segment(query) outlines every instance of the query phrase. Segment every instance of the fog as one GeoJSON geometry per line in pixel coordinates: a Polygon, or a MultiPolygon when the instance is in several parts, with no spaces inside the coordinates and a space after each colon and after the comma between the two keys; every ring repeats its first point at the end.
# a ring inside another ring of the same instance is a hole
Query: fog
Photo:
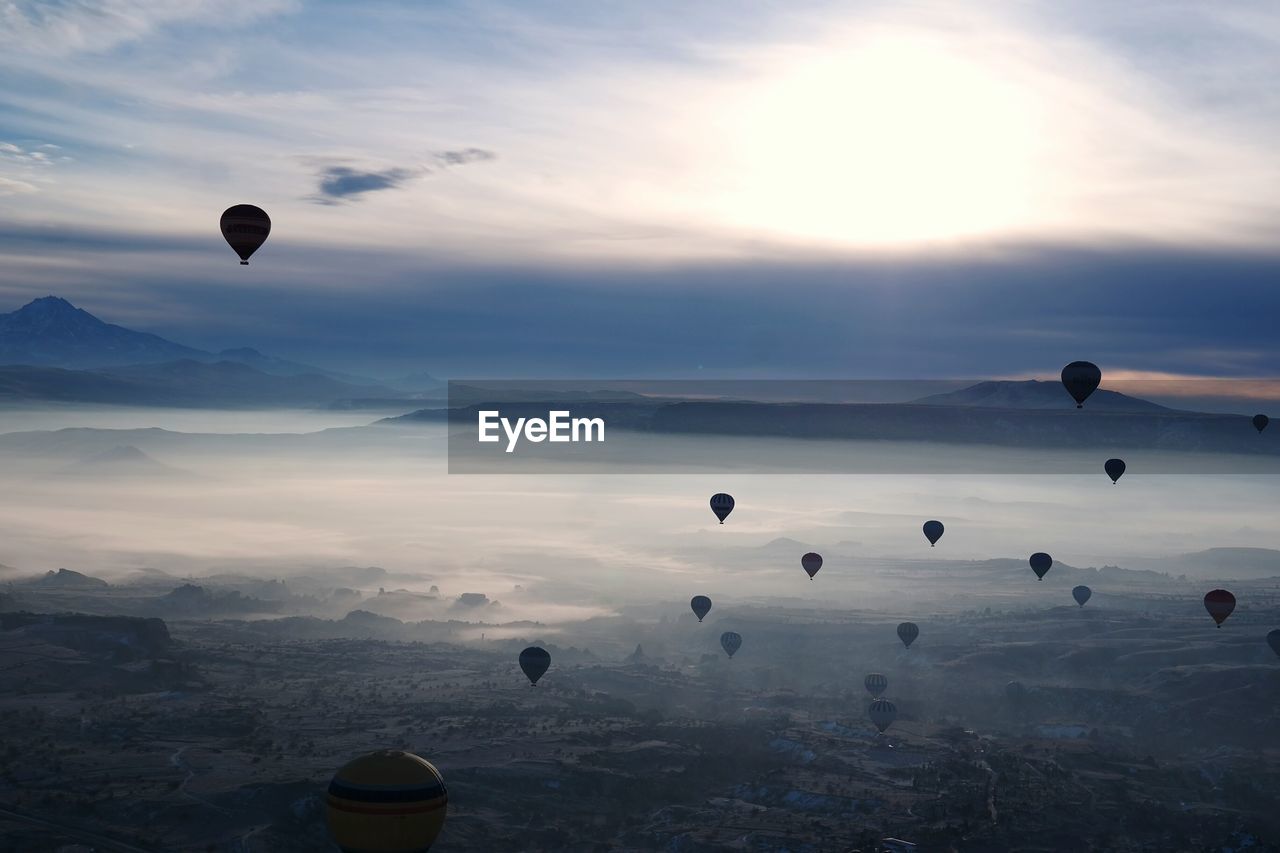
{"type": "Polygon", "coordinates": [[[1280,774],[1268,754],[1280,699],[1267,637],[1280,601],[1278,551],[1207,552],[1212,547],[1274,548],[1277,477],[1238,474],[1242,459],[1200,455],[1195,474],[1168,474],[1188,458],[1132,453],[1129,472],[1114,486],[1094,453],[933,444],[664,435],[636,442],[634,457],[510,466],[489,474],[452,473],[443,423],[376,424],[369,413],[42,410],[0,418],[0,716],[16,736],[0,743],[0,803],[14,849],[52,849],[49,836],[93,841],[108,849],[218,849],[259,853],[332,849],[324,816],[327,780],[353,756],[392,747],[428,757],[448,781],[449,817],[439,850],[878,850],[881,837],[919,839],[922,851],[1060,849],[1224,849],[1225,839],[1280,838],[1273,805],[1280,774]],[[896,719],[879,732],[863,684],[869,672],[884,676],[896,719]],[[1239,598],[1230,622],[1215,631],[1200,599],[1221,584],[1239,598]],[[525,646],[542,646],[553,662],[534,690],[517,662],[525,646]],[[841,456],[873,462],[883,473],[832,473],[841,456]],[[724,490],[737,502],[721,526],[707,499],[724,490]],[[1026,564],[1034,550],[1056,559],[1043,581],[1026,564]],[[919,624],[919,638],[905,649],[896,629],[906,619],[919,624]],[[947,525],[933,549],[920,528],[931,517],[947,525]],[[812,582],[799,561],[811,549],[825,558],[812,582]],[[701,624],[688,605],[697,593],[715,602],[701,624]],[[731,660],[720,648],[725,630],[743,637],[731,660]],[[1093,589],[1085,608],[1071,598],[1078,583],[1093,589]],[[1003,458],[1017,474],[982,474],[1003,458]]]}
{"type": "MultiPolygon", "coordinates": [[[[973,475],[685,473],[674,463],[647,474],[449,474],[442,426],[356,427],[376,419],[368,413],[46,409],[3,413],[0,436],[0,561],[9,579],[63,567],[112,580],[149,568],[180,577],[233,573],[271,580],[328,571],[337,586],[361,587],[332,571],[345,566],[381,566],[394,576],[396,588],[422,592],[435,584],[444,599],[477,592],[502,602],[501,611],[485,610],[486,623],[526,619],[555,624],[607,613],[627,605],[679,601],[701,592],[720,600],[868,606],[878,601],[946,608],[955,590],[882,579],[871,567],[916,560],[929,568],[994,558],[1024,560],[1033,551],[1048,551],[1058,563],[1081,568],[1109,566],[1189,573],[1185,564],[1163,569],[1161,560],[1212,547],[1280,547],[1273,521],[1279,481],[1267,476],[1129,474],[1114,486],[1103,474],[973,475]],[[738,508],[721,526],[706,506],[710,494],[733,493],[738,508]],[[812,584],[798,565],[806,550],[822,552],[827,563],[812,584]],[[919,525],[934,517],[948,528],[937,548],[929,549],[919,525]],[[116,430],[33,433],[75,426],[116,430]]],[[[857,453],[857,443],[735,438],[729,443],[745,464],[771,459],[771,470],[784,471],[788,454],[857,453]]],[[[693,457],[713,438],[666,438],[674,458],[693,457]]],[[[942,458],[999,451],[937,446],[928,450],[942,458]]],[[[439,616],[438,608],[409,609],[400,618],[439,616]]],[[[880,458],[896,451],[881,444],[880,458]]]]}

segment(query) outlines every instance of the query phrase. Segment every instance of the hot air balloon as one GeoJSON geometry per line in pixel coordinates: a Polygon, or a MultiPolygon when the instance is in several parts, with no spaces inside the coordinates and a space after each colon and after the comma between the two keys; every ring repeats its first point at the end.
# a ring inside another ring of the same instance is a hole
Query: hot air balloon
{"type": "Polygon", "coordinates": [[[1062,384],[1077,403],[1077,408],[1083,408],[1083,403],[1099,386],[1102,374],[1097,366],[1087,361],[1075,361],[1064,367],[1061,373],[1062,384]]]}
{"type": "Polygon", "coordinates": [[[878,673],[871,673],[866,676],[864,680],[864,685],[867,690],[872,696],[877,698],[881,696],[887,688],[888,681],[885,675],[878,673]]]}
{"type": "Polygon", "coordinates": [[[902,622],[897,628],[897,634],[905,647],[909,649],[912,643],[916,640],[920,633],[917,625],[912,622],[902,622]]]}
{"type": "Polygon", "coordinates": [[[875,698],[868,709],[869,717],[880,733],[884,733],[887,728],[893,723],[897,715],[897,709],[893,702],[884,698],[875,698]]]}
{"type": "Polygon", "coordinates": [[[801,561],[802,565],[811,581],[822,566],[823,562],[822,557],[816,553],[811,552],[803,555],[801,561]]]}
{"type": "Polygon", "coordinates": [[[438,837],[445,821],[448,797],[441,775],[431,763],[415,755],[401,751],[387,750],[370,753],[353,760],[337,771],[329,785],[327,793],[327,822],[332,838],[343,853],[415,853],[428,850],[438,837]]]}
{"type": "Polygon", "coordinates": [[[1072,590],[1072,596],[1081,608],[1083,607],[1091,597],[1091,589],[1085,585],[1077,585],[1072,590]]]}
{"type": "Polygon", "coordinates": [[[1215,589],[1206,594],[1204,598],[1204,606],[1219,628],[1224,621],[1231,615],[1236,605],[1236,599],[1231,592],[1221,589],[1215,589]]]}
{"type": "Polygon", "coordinates": [[[550,666],[551,658],[548,652],[540,647],[533,646],[525,649],[520,653],[519,664],[523,672],[529,679],[532,686],[536,686],[537,682],[546,672],[550,666]]]}
{"type": "Polygon", "coordinates": [[[1026,697],[1026,690],[1020,682],[1016,681],[1010,681],[1006,686],[1006,697],[1012,702],[1020,702],[1026,697]]]}
{"type": "Polygon", "coordinates": [[[1107,460],[1104,464],[1104,469],[1106,473],[1112,480],[1114,485],[1126,471],[1126,463],[1122,460],[1117,458],[1113,458],[1107,460]]]}
{"type": "Polygon", "coordinates": [[[923,527],[923,531],[925,536],[933,547],[942,536],[944,532],[944,526],[942,522],[935,520],[925,521],[923,527]]]}
{"type": "Polygon", "coordinates": [[[1252,422],[1257,431],[1260,433],[1266,428],[1269,423],[1269,419],[1267,415],[1263,414],[1257,414],[1252,418],[1252,422]]]}
{"type": "Polygon", "coordinates": [[[1038,552],[1031,555],[1029,562],[1030,566],[1040,580],[1043,580],[1044,575],[1048,572],[1053,563],[1051,556],[1042,552],[1038,552]]]}
{"type": "Polygon", "coordinates": [[[1274,629],[1268,633],[1266,639],[1268,644],[1275,653],[1280,657],[1280,629],[1274,629]]]}
{"type": "Polygon", "coordinates": [[[725,493],[717,493],[710,498],[710,505],[712,510],[722,524],[734,508],[735,504],[733,497],[725,493]]]}
{"type": "Polygon", "coordinates": [[[712,607],[712,600],[708,597],[703,595],[699,595],[692,598],[690,602],[690,607],[697,617],[700,623],[712,607]]]}
{"type": "Polygon", "coordinates": [[[738,633],[729,631],[722,634],[720,640],[722,647],[726,652],[731,659],[742,644],[742,637],[738,633]]]}
{"type": "Polygon", "coordinates": [[[223,236],[231,247],[240,257],[242,265],[248,265],[248,259],[265,241],[270,233],[271,221],[265,211],[253,205],[245,204],[238,204],[227,209],[221,216],[220,225],[223,236]]]}

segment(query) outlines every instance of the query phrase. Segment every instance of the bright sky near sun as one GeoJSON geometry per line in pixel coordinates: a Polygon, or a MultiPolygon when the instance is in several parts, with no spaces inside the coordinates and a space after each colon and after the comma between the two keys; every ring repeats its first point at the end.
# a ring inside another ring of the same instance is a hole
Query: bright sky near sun
{"type": "Polygon", "coordinates": [[[273,240],[529,261],[540,257],[652,260],[865,253],[1017,243],[1142,243],[1267,248],[1280,225],[1280,162],[1273,153],[1280,134],[1280,6],[1267,3],[705,3],[326,3],[175,0],[168,2],[0,2],[0,193],[7,224],[201,236],[231,202],[267,207],[277,224],[273,240]]]}

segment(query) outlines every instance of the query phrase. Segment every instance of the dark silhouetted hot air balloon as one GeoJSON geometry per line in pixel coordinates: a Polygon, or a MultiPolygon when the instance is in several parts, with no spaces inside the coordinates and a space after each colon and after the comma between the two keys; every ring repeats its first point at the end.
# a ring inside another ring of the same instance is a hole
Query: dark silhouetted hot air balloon
{"type": "Polygon", "coordinates": [[[1280,629],[1274,629],[1268,633],[1266,639],[1269,646],[1280,657],[1280,629]]]}
{"type": "Polygon", "coordinates": [[[710,505],[712,510],[722,524],[734,508],[735,504],[733,497],[725,493],[717,493],[710,498],[710,505]]]}
{"type": "Polygon", "coordinates": [[[822,557],[816,553],[811,552],[803,555],[801,561],[803,566],[811,581],[822,566],[823,562],[822,557]]]}
{"type": "Polygon", "coordinates": [[[1085,585],[1077,585],[1072,590],[1072,596],[1081,608],[1083,607],[1091,597],[1091,589],[1085,585]]]}
{"type": "Polygon", "coordinates": [[[945,528],[942,522],[935,520],[925,521],[923,527],[923,531],[932,548],[942,536],[945,528]]]}
{"type": "Polygon", "coordinates": [[[1252,418],[1252,422],[1257,431],[1260,433],[1266,428],[1269,423],[1269,417],[1264,414],[1257,414],[1252,418]]]}
{"type": "Polygon", "coordinates": [[[720,640],[722,647],[726,652],[731,659],[742,644],[742,637],[738,633],[729,631],[722,634],[720,640]]]}
{"type": "Polygon", "coordinates": [[[1126,463],[1122,460],[1117,458],[1113,458],[1107,460],[1104,464],[1104,469],[1107,474],[1115,484],[1126,471],[1126,463]]]}
{"type": "Polygon", "coordinates": [[[1063,368],[1061,375],[1062,384],[1077,403],[1077,408],[1083,408],[1083,403],[1099,386],[1102,374],[1097,366],[1087,361],[1075,361],[1063,368]]]}
{"type": "Polygon", "coordinates": [[[521,652],[519,658],[519,664],[523,672],[529,679],[533,687],[537,682],[546,672],[550,666],[551,658],[548,652],[540,647],[528,647],[521,652]]]}
{"type": "Polygon", "coordinates": [[[871,673],[866,676],[864,680],[864,685],[867,690],[872,696],[877,698],[881,696],[887,688],[888,681],[885,675],[878,673],[871,673]]]}
{"type": "Polygon", "coordinates": [[[912,622],[902,622],[897,628],[897,634],[905,647],[909,649],[911,645],[918,637],[920,632],[918,626],[912,622]]]}
{"type": "Polygon", "coordinates": [[[247,265],[249,257],[264,243],[270,233],[271,221],[265,211],[253,205],[239,204],[228,208],[221,216],[220,225],[223,236],[234,251],[239,255],[242,265],[247,265]]]}
{"type": "Polygon", "coordinates": [[[1026,690],[1020,682],[1016,681],[1011,681],[1007,683],[1005,691],[1007,699],[1015,703],[1023,700],[1026,695],[1026,690]]]}
{"type": "Polygon", "coordinates": [[[327,822],[332,838],[343,853],[416,853],[429,850],[441,832],[447,812],[447,792],[440,773],[430,762],[410,753],[389,750],[375,752],[356,758],[337,771],[329,785],[327,793],[327,822]]]}
{"type": "Polygon", "coordinates": [[[1030,566],[1041,581],[1045,575],[1052,567],[1053,561],[1050,555],[1042,552],[1038,552],[1031,555],[1029,562],[1030,566]]]}
{"type": "Polygon", "coordinates": [[[692,598],[690,603],[690,607],[697,617],[700,623],[712,607],[712,600],[708,597],[703,595],[699,595],[692,598]]]}
{"type": "Polygon", "coordinates": [[[897,715],[897,709],[895,704],[886,698],[875,698],[868,709],[869,717],[880,733],[884,733],[889,726],[893,723],[897,715]]]}
{"type": "Polygon", "coordinates": [[[1215,589],[1204,595],[1204,606],[1219,628],[1222,624],[1232,613],[1236,605],[1236,599],[1231,592],[1221,589],[1215,589]]]}

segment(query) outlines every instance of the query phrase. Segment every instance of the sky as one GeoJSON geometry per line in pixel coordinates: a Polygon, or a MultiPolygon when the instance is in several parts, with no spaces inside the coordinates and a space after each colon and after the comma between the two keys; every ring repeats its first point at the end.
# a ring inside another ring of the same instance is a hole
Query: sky
{"type": "Polygon", "coordinates": [[[1280,7],[1268,2],[717,2],[404,2],[0,0],[0,311],[52,292],[108,320],[209,349],[250,345],[281,356],[387,375],[424,369],[441,376],[935,377],[1050,374],[1077,357],[1134,375],[1271,376],[1276,355],[1280,224],[1280,7]],[[246,269],[220,240],[216,217],[232,203],[256,203],[272,214],[273,235],[246,269]]]}

